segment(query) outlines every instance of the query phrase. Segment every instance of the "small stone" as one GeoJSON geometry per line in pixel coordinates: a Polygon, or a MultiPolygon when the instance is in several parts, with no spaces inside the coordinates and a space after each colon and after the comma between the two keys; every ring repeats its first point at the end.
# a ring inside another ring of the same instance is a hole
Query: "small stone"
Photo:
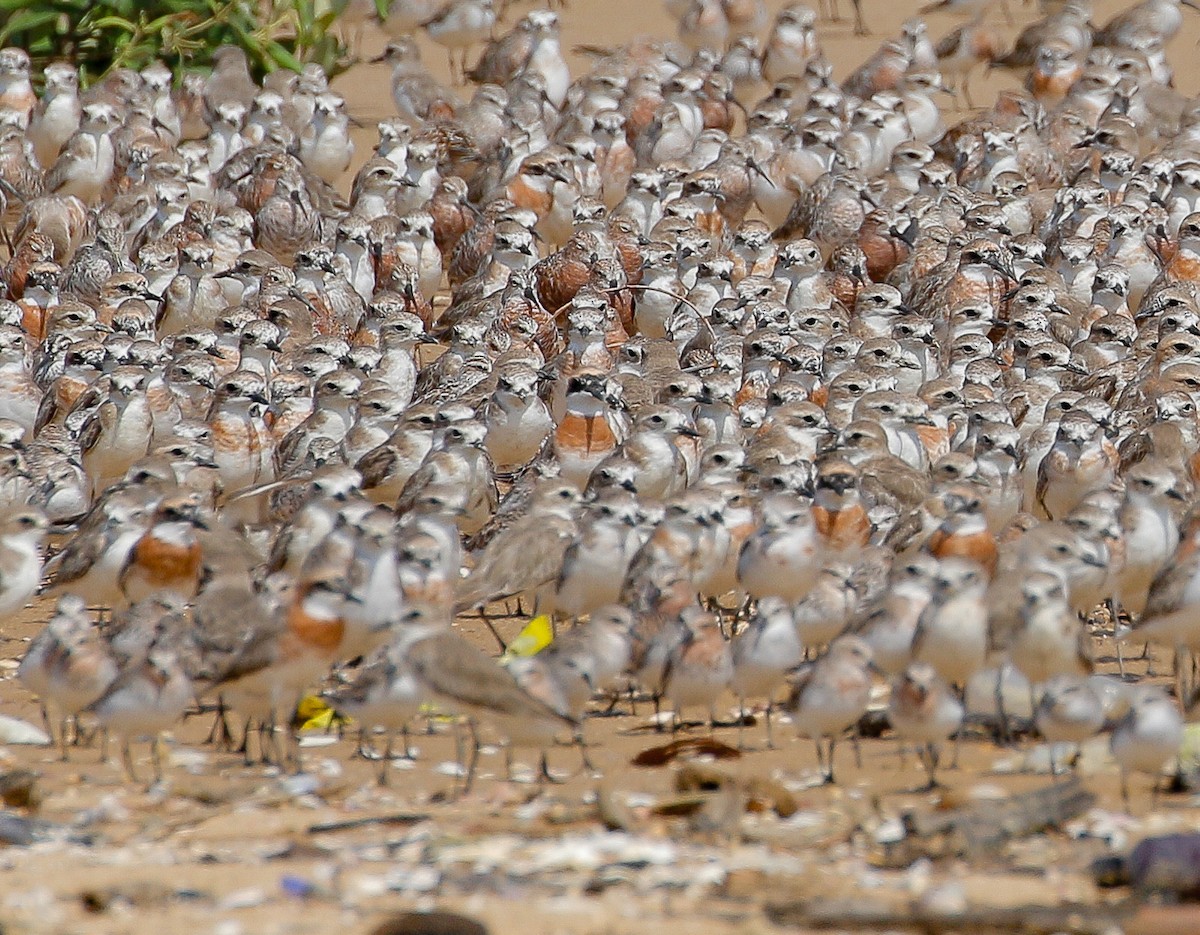
{"type": "Polygon", "coordinates": [[[476,920],[456,913],[443,911],[404,913],[385,920],[370,931],[370,935],[487,935],[487,928],[476,920]]]}
{"type": "Polygon", "coordinates": [[[894,817],[881,823],[875,833],[875,839],[878,844],[893,844],[903,840],[906,835],[902,821],[898,818],[894,817]]]}
{"type": "Polygon", "coordinates": [[[312,774],[303,773],[283,778],[280,783],[284,791],[290,795],[301,796],[315,794],[320,788],[320,778],[312,774]]]}
{"type": "Polygon", "coordinates": [[[0,716],[0,744],[29,745],[49,746],[50,738],[43,730],[25,721],[16,718],[5,716],[0,716]]]}
{"type": "Polygon", "coordinates": [[[219,909],[225,910],[255,908],[266,903],[268,897],[265,891],[256,887],[251,887],[232,892],[217,904],[219,909]]]}
{"type": "Polygon", "coordinates": [[[339,742],[339,738],[335,735],[331,734],[302,734],[298,740],[298,745],[303,748],[315,748],[331,746],[339,742]]]}
{"type": "Polygon", "coordinates": [[[41,804],[41,794],[37,784],[38,774],[28,770],[17,770],[0,775],[0,800],[9,808],[24,808],[34,810],[41,804]]]}
{"type": "Polygon", "coordinates": [[[9,813],[0,813],[0,844],[24,846],[32,844],[35,839],[35,824],[28,819],[9,813]]]}
{"type": "Polygon", "coordinates": [[[281,888],[285,894],[294,898],[303,899],[312,896],[316,890],[315,885],[307,879],[291,874],[287,874],[282,877],[280,881],[281,888]]]}
{"type": "Polygon", "coordinates": [[[1153,893],[1181,899],[1200,900],[1200,833],[1178,833],[1144,839],[1136,845],[1128,859],[1129,882],[1135,891],[1145,894],[1153,893]]]}

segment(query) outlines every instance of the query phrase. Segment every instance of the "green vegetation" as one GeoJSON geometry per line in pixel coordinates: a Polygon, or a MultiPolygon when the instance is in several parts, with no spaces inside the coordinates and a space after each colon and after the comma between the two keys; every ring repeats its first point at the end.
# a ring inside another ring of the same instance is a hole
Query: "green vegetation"
{"type": "Polygon", "coordinates": [[[211,52],[224,43],[243,47],[257,76],[283,67],[299,71],[305,63],[317,62],[332,76],[348,67],[352,60],[344,38],[335,32],[335,23],[348,0],[36,0],[0,0],[0,46],[18,45],[31,55],[36,73],[50,61],[63,60],[77,63],[84,83],[91,83],[113,67],[141,68],[158,57],[176,71],[211,65],[211,52]]]}

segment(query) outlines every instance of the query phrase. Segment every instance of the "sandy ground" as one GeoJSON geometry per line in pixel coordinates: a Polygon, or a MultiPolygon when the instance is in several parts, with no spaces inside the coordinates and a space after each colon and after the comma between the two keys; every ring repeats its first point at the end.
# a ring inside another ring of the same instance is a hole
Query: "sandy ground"
{"type": "MultiPolygon", "coordinates": [[[[960,767],[942,772],[943,790],[923,792],[924,775],[911,755],[902,760],[893,739],[864,739],[859,766],[848,744],[838,748],[838,786],[820,786],[812,743],[797,739],[786,720],[775,722],[776,749],[768,751],[761,713],[743,736],[746,753],[711,765],[739,777],[777,784],[762,813],[722,812],[719,804],[698,816],[656,814],[662,802],[688,810],[675,791],[681,761],[658,767],[635,767],[633,758],[672,739],[655,731],[650,706],[620,702],[614,714],[587,721],[587,752],[596,772],[581,769],[578,751],[564,746],[551,752],[551,769],[562,784],[537,784],[532,755],[518,752],[509,782],[503,752],[486,747],[473,791],[457,797],[454,728],[440,719],[412,738],[416,761],[394,760],[386,788],[377,785],[378,761],[354,757],[356,741],[316,731],[305,734],[303,776],[287,776],[204,745],[211,717],[191,717],[167,742],[165,781],[152,787],[148,747],[134,746],[139,782],[125,779],[115,748],[104,762],[97,747],[72,748],[67,763],[46,746],[0,746],[0,773],[28,769],[37,774],[34,805],[0,812],[0,837],[6,813],[33,820],[36,843],[0,850],[0,923],[10,932],[364,933],[396,911],[438,908],[467,913],[498,933],[643,933],[648,922],[665,935],[702,932],[758,933],[775,929],[766,914],[770,905],[800,899],[852,899],[900,907],[942,895],[975,906],[1095,904],[1122,897],[1093,886],[1089,863],[1150,833],[1200,828],[1200,814],[1189,795],[1165,795],[1151,809],[1148,778],[1134,779],[1132,815],[1122,813],[1115,770],[1099,740],[1085,756],[1083,784],[1098,796],[1096,806],[1062,832],[1028,837],[978,861],[947,860],[891,870],[883,846],[905,810],[923,811],[1040,788],[1052,783],[1031,741],[1003,750],[978,733],[963,743],[960,767]],[[625,831],[605,832],[601,820],[624,822],[625,831]],[[773,802],[787,804],[787,818],[770,810],[773,802]]],[[[38,705],[13,679],[16,662],[49,608],[41,603],[6,627],[0,661],[0,713],[40,724],[38,705]]],[[[736,747],[738,729],[719,725],[714,738],[736,747]]],[[[487,646],[477,621],[458,624],[487,646]]],[[[709,729],[697,725],[679,736],[705,739],[709,729]]]]}
{"type": "MultiPolygon", "coordinates": [[[[376,785],[377,762],[352,758],[354,742],[316,736],[304,750],[306,775],[291,779],[203,745],[211,722],[200,716],[184,724],[170,741],[166,781],[153,789],[124,779],[117,760],[102,761],[96,747],[73,749],[68,763],[47,747],[0,745],[0,771],[33,770],[36,806],[9,811],[35,820],[38,841],[0,850],[0,923],[8,933],[360,933],[402,909],[443,907],[476,916],[497,933],[747,933],[773,930],[763,906],[793,898],[849,896],[902,905],[922,894],[944,894],[974,905],[1092,903],[1114,898],[1094,888],[1086,868],[1093,858],[1157,830],[1200,827],[1200,813],[1186,794],[1163,797],[1151,811],[1147,779],[1136,783],[1132,818],[1121,813],[1115,769],[1097,751],[1083,781],[1100,799],[1070,830],[1020,841],[982,863],[945,862],[894,871],[881,866],[879,844],[903,810],[1043,787],[1050,778],[1018,771],[1030,745],[1002,751],[981,737],[969,738],[944,793],[915,792],[924,778],[911,756],[902,766],[892,739],[864,740],[860,767],[849,749],[839,751],[839,786],[817,788],[813,747],[779,723],[778,749],[767,751],[761,720],[746,731],[747,755],[720,765],[740,775],[778,780],[793,794],[796,812],[784,820],[769,812],[707,827],[687,818],[655,816],[650,804],[673,795],[676,767],[638,768],[630,760],[665,739],[652,730],[644,704],[634,717],[623,702],[616,716],[592,718],[587,725],[588,753],[598,772],[580,771],[578,753],[566,747],[551,754],[554,771],[573,774],[565,784],[541,788],[518,755],[517,782],[504,782],[504,755],[491,749],[481,759],[479,780],[470,795],[453,800],[454,735],[449,725],[434,721],[435,734],[415,736],[416,762],[396,761],[386,788],[376,785]],[[605,834],[597,817],[596,798],[628,810],[630,832],[605,834]],[[356,828],[335,825],[367,818],[356,828]]],[[[562,14],[564,45],[616,43],[639,33],[673,32],[658,0],[576,0],[562,14]]],[[[822,23],[822,38],[840,78],[915,11],[916,2],[865,2],[872,37],[852,37],[848,23],[822,23]]],[[[17,662],[50,608],[42,603],[4,626],[0,656],[0,714],[39,724],[38,705],[13,679],[17,662]]],[[[363,64],[335,82],[366,127],[357,133],[356,166],[369,156],[376,120],[392,114],[384,66],[363,64]]],[[[1191,16],[1171,49],[1182,91],[1197,93],[1200,69],[1194,68],[1200,16],[1191,16]]],[[[977,102],[1017,79],[996,73],[973,84],[977,102]]],[[[1014,26],[997,23],[1009,37],[1036,13],[1032,6],[1013,6],[1014,26]]],[[[957,24],[954,16],[936,13],[929,19],[935,39],[957,24]]],[[[446,58],[422,39],[428,63],[444,79],[446,58]]],[[[363,54],[377,54],[385,39],[368,30],[363,54]]],[[[143,745],[137,750],[138,770],[149,778],[149,757],[143,745]]],[[[735,745],[736,729],[719,728],[716,738],[735,745]]],[[[1098,4],[1101,20],[1118,5],[1098,4]]]]}
{"type": "MultiPolygon", "coordinates": [[[[574,76],[589,68],[590,59],[573,51],[580,45],[600,46],[617,45],[639,35],[677,37],[677,25],[667,14],[661,0],[568,0],[569,6],[559,11],[562,27],[562,45],[574,76]]],[[[877,0],[862,0],[870,36],[853,36],[849,0],[839,0],[844,18],[841,22],[820,21],[818,28],[824,49],[839,80],[849,74],[885,40],[898,35],[900,24],[926,5],[925,0],[898,0],[888,3],[877,0]]],[[[357,150],[352,171],[368,157],[376,137],[374,122],[395,114],[388,92],[389,70],[385,65],[366,63],[354,67],[336,79],[334,87],[345,96],[353,114],[366,124],[355,136],[357,150]]],[[[1169,59],[1176,69],[1176,86],[1182,93],[1194,95],[1200,92],[1200,68],[1197,63],[1200,40],[1200,16],[1185,8],[1185,24],[1168,49],[1169,59]]],[[[1004,7],[997,7],[987,17],[1007,46],[1024,26],[1040,15],[1036,4],[1027,0],[1004,0],[1013,20],[1011,25],[1005,20],[1004,7]]],[[[1023,76],[999,68],[987,73],[980,69],[971,77],[971,92],[976,105],[988,104],[998,90],[1020,86],[1023,76]]],[[[418,35],[425,63],[441,81],[450,81],[444,50],[418,35]]],[[[963,22],[964,16],[934,11],[926,16],[934,43],[963,22]]],[[[1123,0],[1094,0],[1094,22],[1099,24],[1133,3],[1123,0]]],[[[361,57],[372,58],[384,48],[387,36],[368,28],[361,57]]],[[[533,7],[529,0],[511,4],[510,19],[533,7]]],[[[765,0],[772,17],[788,0],[765,0]]],[[[470,88],[461,97],[470,97],[470,88]]]]}

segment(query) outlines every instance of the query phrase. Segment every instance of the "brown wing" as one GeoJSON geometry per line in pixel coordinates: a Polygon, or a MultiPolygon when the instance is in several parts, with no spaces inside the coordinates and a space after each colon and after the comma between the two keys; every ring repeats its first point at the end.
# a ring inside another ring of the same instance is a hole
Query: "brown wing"
{"type": "Polygon", "coordinates": [[[432,691],[453,703],[457,702],[467,707],[512,717],[550,719],[569,724],[574,722],[524,691],[509,672],[457,634],[449,632],[441,632],[421,640],[409,649],[407,657],[417,675],[432,691]]]}

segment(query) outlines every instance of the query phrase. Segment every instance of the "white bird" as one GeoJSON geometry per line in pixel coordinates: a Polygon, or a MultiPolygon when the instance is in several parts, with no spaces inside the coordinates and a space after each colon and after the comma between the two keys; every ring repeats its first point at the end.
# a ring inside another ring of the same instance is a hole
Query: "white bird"
{"type": "Polygon", "coordinates": [[[1160,776],[1167,761],[1177,754],[1183,738],[1183,721],[1175,702],[1159,687],[1145,687],[1132,701],[1129,711],[1118,723],[1111,736],[1111,750],[1121,770],[1121,788],[1123,804],[1129,808],[1128,776],[1132,772],[1146,773],[1154,777],[1153,800],[1156,801],[1160,776]]]}
{"type": "Polygon", "coordinates": [[[939,744],[958,731],[964,717],[964,708],[951,689],[937,674],[933,667],[925,663],[914,663],[893,683],[888,712],[889,723],[901,740],[917,742],[923,746],[919,756],[928,773],[930,789],[936,787],[936,771],[939,760],[939,744]]]}
{"type": "Polygon", "coordinates": [[[743,714],[739,719],[739,745],[744,721],[745,698],[763,698],[767,700],[766,715],[767,747],[774,747],[771,732],[771,713],[774,702],[773,695],[783,683],[787,672],[801,663],[803,656],[803,648],[795,623],[791,605],[779,598],[765,597],[758,602],[757,611],[748,624],[732,641],[733,676],[730,685],[739,702],[743,714]]]}
{"type": "Polygon", "coordinates": [[[830,647],[827,653],[810,666],[800,670],[793,682],[793,688],[786,706],[791,713],[799,735],[813,739],[816,745],[819,765],[826,783],[834,783],[833,758],[837,738],[860,721],[868,706],[873,679],[870,648],[861,639],[851,636],[837,640],[830,647]],[[829,742],[827,757],[822,743],[826,738],[829,742]]]}
{"type": "Polygon", "coordinates": [[[24,509],[10,515],[0,523],[0,617],[6,619],[26,605],[40,586],[43,561],[43,550],[48,524],[43,512],[35,509],[24,509]]]}

